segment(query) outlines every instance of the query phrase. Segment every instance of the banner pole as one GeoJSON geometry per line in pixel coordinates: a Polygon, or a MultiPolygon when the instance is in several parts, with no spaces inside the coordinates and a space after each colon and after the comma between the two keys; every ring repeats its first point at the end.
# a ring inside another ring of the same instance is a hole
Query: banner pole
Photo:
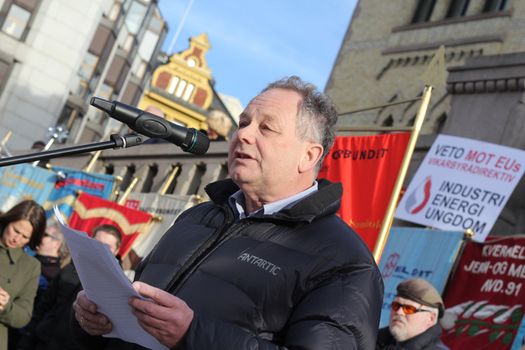
{"type": "Polygon", "coordinates": [[[119,199],[117,203],[120,205],[124,205],[128,196],[137,184],[140,179],[139,177],[135,177],[132,181],[128,187],[119,199]]]}
{"type": "Polygon", "coordinates": [[[444,297],[446,294],[448,287],[450,283],[453,279],[458,267],[459,259],[462,255],[464,250],[467,243],[471,241],[474,235],[475,234],[473,230],[469,228],[469,229],[465,230],[463,238],[458,248],[454,257],[454,262],[451,268],[441,295],[444,297]]]}
{"type": "Polygon", "coordinates": [[[96,162],[100,156],[102,152],[101,150],[97,150],[92,156],[90,160],[83,170],[87,172],[90,172],[93,168],[96,162]]]}
{"type": "Polygon", "coordinates": [[[432,90],[432,86],[427,85],[424,89],[419,110],[415,120],[410,138],[407,147],[398,175],[383,221],[374,249],[373,254],[376,263],[379,263],[380,259],[388,238],[399,196],[416,144],[427,111],[431,96],[432,90]]]}
{"type": "Polygon", "coordinates": [[[180,166],[179,165],[175,165],[172,169],[170,173],[162,185],[158,192],[159,195],[165,195],[170,186],[178,172],[180,168],[180,166]]]}

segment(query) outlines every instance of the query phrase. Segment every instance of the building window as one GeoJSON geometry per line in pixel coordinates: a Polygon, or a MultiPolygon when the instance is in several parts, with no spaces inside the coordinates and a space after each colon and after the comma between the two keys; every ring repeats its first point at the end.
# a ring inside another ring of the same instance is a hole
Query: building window
{"type": "Polygon", "coordinates": [[[81,65],[79,71],[79,75],[83,80],[88,81],[90,80],[96,67],[98,61],[98,57],[89,52],[87,52],[81,65]]]}
{"type": "Polygon", "coordinates": [[[3,0],[0,4],[0,25],[1,31],[9,35],[18,40],[23,41],[27,35],[34,14],[40,2],[39,0],[3,0]]]}
{"type": "Polygon", "coordinates": [[[110,10],[107,16],[107,17],[110,21],[115,22],[119,15],[121,11],[122,3],[119,1],[115,1],[110,10]]]}
{"type": "Polygon", "coordinates": [[[394,120],[391,114],[390,116],[389,116],[383,121],[382,126],[388,127],[393,126],[394,122],[394,120]]]}
{"type": "Polygon", "coordinates": [[[505,10],[507,0],[486,0],[483,10],[484,13],[491,12],[499,12],[505,10]]]}
{"type": "Polygon", "coordinates": [[[436,1],[437,0],[419,0],[412,21],[412,23],[426,22],[430,20],[436,1]]]}
{"type": "Polygon", "coordinates": [[[132,68],[132,72],[137,78],[142,79],[146,73],[147,63],[141,60],[140,57],[136,57],[136,59],[132,68]]]}
{"type": "Polygon", "coordinates": [[[469,2],[469,0],[453,0],[450,4],[450,5],[447,12],[446,18],[451,18],[465,16],[466,13],[468,8],[469,2]]]}
{"type": "Polygon", "coordinates": [[[176,97],[181,98],[182,95],[186,87],[187,83],[185,80],[181,80],[176,90],[175,95],[176,97]]]}
{"type": "Polygon", "coordinates": [[[2,27],[2,31],[7,34],[19,40],[21,39],[23,35],[28,23],[31,16],[30,12],[14,4],[10,8],[2,27]]]}
{"type": "Polygon", "coordinates": [[[128,34],[126,38],[123,43],[122,48],[125,52],[130,52],[133,46],[134,42],[134,37],[132,34],[128,34]]]}
{"type": "Polygon", "coordinates": [[[170,94],[174,94],[176,87],[180,79],[178,77],[174,76],[173,75],[168,86],[167,91],[170,94]]]}
{"type": "Polygon", "coordinates": [[[131,5],[125,21],[126,25],[131,33],[135,35],[137,34],[141,26],[147,11],[147,6],[136,0],[131,5]]]}
{"type": "Polygon", "coordinates": [[[183,100],[185,101],[189,101],[190,98],[194,89],[194,85],[189,83],[182,97],[183,100]]]}

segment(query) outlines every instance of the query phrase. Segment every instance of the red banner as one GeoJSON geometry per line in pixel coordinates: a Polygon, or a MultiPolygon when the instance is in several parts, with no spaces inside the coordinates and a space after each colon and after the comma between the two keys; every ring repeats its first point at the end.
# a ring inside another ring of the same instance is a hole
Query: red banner
{"type": "Polygon", "coordinates": [[[138,234],[143,233],[148,230],[152,217],[149,213],[129,208],[96,196],[90,195],[86,193],[81,193],[74,205],[73,212],[68,225],[74,229],[84,231],[91,235],[92,229],[99,225],[106,224],[116,225],[123,234],[123,240],[119,252],[120,257],[124,257],[129,251],[138,234]]]}
{"type": "Polygon", "coordinates": [[[468,242],[461,257],[455,274],[447,289],[445,298],[446,312],[442,322],[444,329],[442,340],[452,349],[490,349],[499,350],[510,349],[525,310],[524,304],[525,300],[525,237],[521,236],[509,238],[491,239],[484,243],[468,242]]]}
{"type": "Polygon", "coordinates": [[[411,133],[397,133],[391,134],[368,136],[353,136],[337,137],[334,145],[327,156],[317,177],[343,183],[343,195],[339,215],[346,222],[358,233],[368,246],[370,250],[373,250],[392,192],[406,148],[411,133]]]}

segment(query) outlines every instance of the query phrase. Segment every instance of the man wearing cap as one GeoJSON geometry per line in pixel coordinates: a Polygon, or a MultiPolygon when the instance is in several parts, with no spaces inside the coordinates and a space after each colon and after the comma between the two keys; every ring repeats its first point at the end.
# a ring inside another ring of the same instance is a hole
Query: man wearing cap
{"type": "Polygon", "coordinates": [[[441,342],[440,338],[442,331],[438,321],[444,315],[444,304],[440,295],[437,291],[430,283],[423,279],[419,278],[404,281],[397,286],[397,294],[392,304],[392,308],[389,326],[379,330],[376,347],[376,350],[393,350],[397,349],[418,350],[446,350],[449,348],[441,342]]]}

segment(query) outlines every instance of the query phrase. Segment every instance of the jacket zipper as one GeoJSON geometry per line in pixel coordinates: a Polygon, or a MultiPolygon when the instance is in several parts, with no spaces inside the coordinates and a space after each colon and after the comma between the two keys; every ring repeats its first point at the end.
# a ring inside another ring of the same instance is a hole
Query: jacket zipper
{"type": "Polygon", "coordinates": [[[187,261],[176,274],[167,286],[166,291],[175,295],[180,289],[186,280],[202,262],[206,258],[221,244],[215,244],[221,240],[222,236],[234,223],[233,213],[228,207],[222,206],[221,208],[225,215],[225,218],[223,223],[209,239],[204,242],[201,246],[187,261]]]}

